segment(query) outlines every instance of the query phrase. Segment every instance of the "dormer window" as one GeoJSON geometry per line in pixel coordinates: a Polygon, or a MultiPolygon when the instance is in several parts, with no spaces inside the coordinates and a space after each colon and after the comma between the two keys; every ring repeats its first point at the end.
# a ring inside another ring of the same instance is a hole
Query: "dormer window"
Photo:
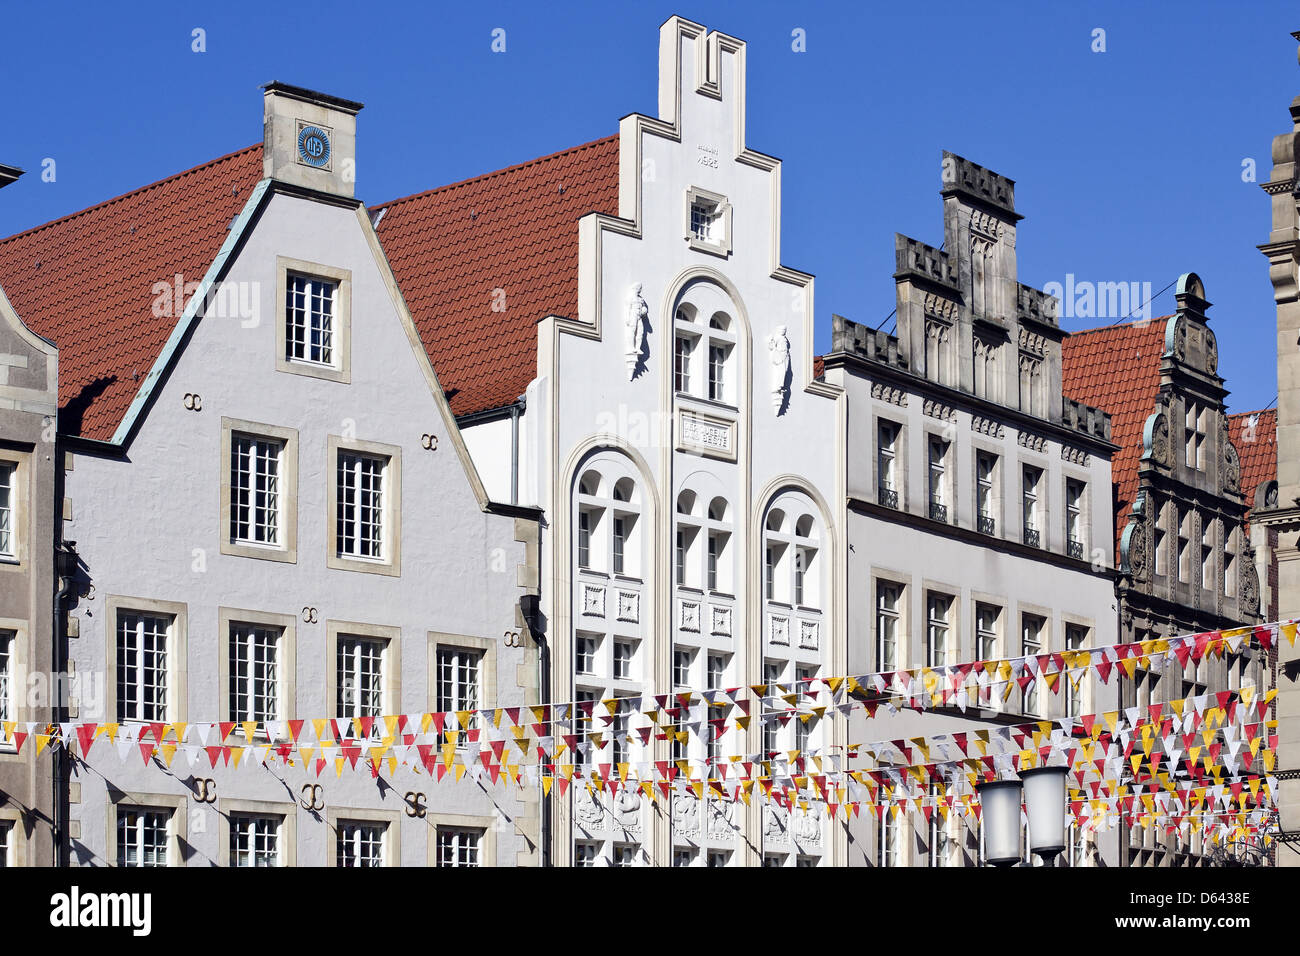
{"type": "Polygon", "coordinates": [[[687,189],[685,204],[685,236],[692,249],[726,257],[731,251],[731,205],[724,196],[697,188],[687,189]]]}

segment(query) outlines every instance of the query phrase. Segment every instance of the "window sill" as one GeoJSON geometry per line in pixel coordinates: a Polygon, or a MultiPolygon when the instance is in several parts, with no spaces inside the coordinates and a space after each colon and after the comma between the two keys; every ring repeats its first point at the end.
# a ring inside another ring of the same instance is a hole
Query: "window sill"
{"type": "Polygon", "coordinates": [[[337,366],[279,357],[275,366],[278,371],[346,384],[350,384],[350,368],[345,364],[337,366]]]}
{"type": "Polygon", "coordinates": [[[396,557],[391,561],[382,561],[336,554],[327,555],[327,567],[333,569],[400,577],[400,565],[396,557]]]}
{"type": "Polygon", "coordinates": [[[220,546],[220,554],[293,564],[297,563],[296,547],[286,547],[267,545],[254,542],[234,541],[223,537],[220,546]]]}

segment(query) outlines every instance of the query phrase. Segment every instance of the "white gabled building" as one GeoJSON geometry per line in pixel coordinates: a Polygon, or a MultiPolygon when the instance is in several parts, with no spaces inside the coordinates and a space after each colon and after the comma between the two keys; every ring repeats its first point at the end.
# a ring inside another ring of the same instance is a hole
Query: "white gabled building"
{"type": "MultiPolygon", "coordinates": [[[[845,666],[842,398],[813,374],[812,278],[780,262],[780,163],[745,144],[745,44],[676,17],[660,31],[659,117],[624,116],[618,136],[390,206],[378,231],[420,324],[434,325],[440,309],[457,308],[457,335],[430,349],[477,461],[503,495],[512,478],[522,502],[544,508],[542,603],[552,699],[562,703],[842,674],[845,666]],[[472,228],[496,240],[471,261],[472,282],[459,278],[427,251],[472,228]],[[458,307],[458,281],[482,304],[458,307]],[[494,285],[506,304],[496,313],[487,304],[494,285]],[[431,285],[442,269],[453,288],[431,285]]],[[[553,799],[551,862],[558,864],[701,865],[803,865],[843,860],[824,818],[785,815],[681,793],[655,808],[636,792],[592,795],[582,784],[553,799]]],[[[831,743],[816,722],[728,733],[708,752],[695,733],[684,750],[665,738],[644,744],[620,714],[583,762],[608,779],[611,767],[687,759],[699,770],[709,758],[831,743]]],[[[703,715],[698,700],[676,718],[689,724],[703,715]]]]}
{"type": "MultiPolygon", "coordinates": [[[[23,321],[61,346],[62,537],[74,542],[80,566],[67,619],[67,666],[75,686],[67,720],[116,725],[116,746],[104,736],[70,767],[68,851],[72,864],[275,865],[517,865],[538,861],[538,799],[530,788],[485,787],[382,769],[377,780],[362,765],[336,776],[332,750],[320,775],[293,752],[294,766],[209,763],[196,721],[257,721],[256,742],[289,742],[291,720],[360,718],[522,704],[536,699],[538,672],[533,644],[518,635],[536,565],[537,513],[488,501],[365,210],[351,186],[357,104],[276,83],[265,92],[266,142],[0,243],[0,274],[23,321]],[[144,758],[134,742],[149,724],[166,725],[165,741],[182,745],[172,759],[144,758]]],[[[238,727],[227,742],[247,744],[238,727]]],[[[376,742],[389,733],[377,720],[376,742]]]]}

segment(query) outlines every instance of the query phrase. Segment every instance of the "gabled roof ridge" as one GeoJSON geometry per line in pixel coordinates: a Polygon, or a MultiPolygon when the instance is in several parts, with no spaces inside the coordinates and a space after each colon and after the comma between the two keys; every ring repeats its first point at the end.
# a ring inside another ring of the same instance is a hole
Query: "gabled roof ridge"
{"type": "Polygon", "coordinates": [[[1241,411],[1242,412],[1228,413],[1228,418],[1233,418],[1256,415],[1276,414],[1276,408],[1271,407],[1262,409],[1241,411]]]}
{"type": "Polygon", "coordinates": [[[619,138],[619,133],[611,135],[557,151],[552,153],[463,180],[400,197],[370,206],[370,211],[393,206],[419,199],[438,193],[470,185],[568,155],[574,153],[606,144],[619,138]]]}
{"type": "Polygon", "coordinates": [[[0,246],[40,231],[63,224],[71,220],[103,208],[108,207],[170,182],[178,180],[232,159],[242,156],[254,150],[261,150],[264,145],[260,142],[199,164],[193,167],[165,177],[127,192],[14,234],[0,239],[0,246]]]}
{"type": "Polygon", "coordinates": [[[1163,321],[1173,317],[1176,313],[1171,313],[1167,315],[1156,316],[1149,319],[1133,319],[1129,321],[1113,323],[1108,325],[1074,331],[1068,331],[1067,334],[1072,337],[1111,330],[1115,330],[1133,327],[1138,327],[1139,322],[1150,324],[1163,321]]]}

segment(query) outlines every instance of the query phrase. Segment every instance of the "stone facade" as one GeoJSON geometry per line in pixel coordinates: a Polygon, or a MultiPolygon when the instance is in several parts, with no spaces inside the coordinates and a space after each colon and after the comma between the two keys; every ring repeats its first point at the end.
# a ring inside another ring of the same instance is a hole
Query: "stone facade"
{"type": "MultiPolygon", "coordinates": [[[[1272,139],[1272,169],[1269,181],[1260,185],[1270,198],[1272,229],[1267,242],[1259,247],[1269,261],[1269,275],[1276,305],[1278,393],[1277,408],[1277,481],[1271,497],[1266,489],[1262,508],[1256,508],[1251,521],[1276,543],[1278,617],[1300,617],[1300,443],[1300,182],[1296,165],[1300,157],[1300,96],[1290,104],[1290,129],[1272,139]]],[[[1276,662],[1278,693],[1275,710],[1279,736],[1277,776],[1281,783],[1278,805],[1283,844],[1275,856],[1278,866],[1300,866],[1300,783],[1300,643],[1291,647],[1284,641],[1279,644],[1276,662]]],[[[1300,41],[1300,31],[1291,35],[1300,41]]]]}
{"type": "MultiPolygon", "coordinates": [[[[1111,445],[1108,415],[1061,396],[1061,341],[1066,335],[1055,322],[1054,301],[1017,280],[1014,183],[960,157],[944,153],[944,250],[897,236],[897,336],[834,317],[832,351],[825,357],[826,381],[844,387],[847,399],[849,633],[848,672],[858,674],[1114,643],[1112,526],[1110,521],[1111,445]]],[[[851,720],[849,739],[861,741],[997,727],[1033,719],[1093,713],[1114,705],[1115,687],[1087,682],[1054,695],[1036,681],[1028,691],[986,693],[976,706],[851,720]]],[[[864,813],[849,824],[850,865],[967,866],[980,862],[979,830],[965,821],[927,828],[901,819],[887,829],[864,813]]],[[[1070,856],[1076,865],[1114,866],[1118,860],[1115,835],[1103,831],[1089,840],[1072,838],[1070,856]]]]}

